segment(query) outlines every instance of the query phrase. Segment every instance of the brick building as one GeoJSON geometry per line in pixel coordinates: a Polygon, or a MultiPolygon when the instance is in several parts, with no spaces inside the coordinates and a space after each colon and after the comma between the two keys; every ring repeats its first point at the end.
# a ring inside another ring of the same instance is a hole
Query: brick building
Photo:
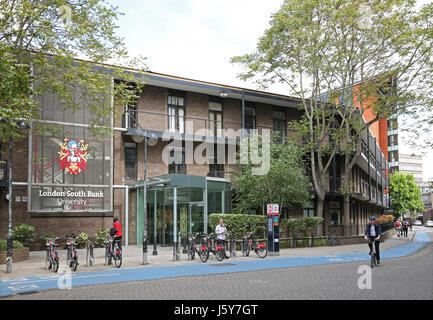
{"type": "MultiPolygon", "coordinates": [[[[238,130],[243,128],[247,135],[250,130],[279,132],[283,139],[292,133],[287,128],[287,122],[301,117],[298,98],[161,74],[148,72],[146,76],[146,84],[136,104],[126,106],[124,116],[106,119],[114,128],[114,135],[107,137],[91,136],[89,132],[90,110],[70,112],[64,110],[59,100],[53,95],[48,94],[41,97],[41,118],[34,121],[27,137],[15,143],[13,155],[13,226],[25,223],[36,226],[37,237],[53,231],[60,238],[73,231],[87,232],[92,238],[98,229],[111,227],[113,216],[118,216],[123,227],[123,243],[132,245],[141,243],[144,222],[143,207],[144,147],[144,134],[148,135],[147,152],[147,220],[148,239],[162,245],[170,245],[175,235],[184,236],[188,233],[208,231],[208,215],[212,213],[230,213],[232,205],[230,179],[234,166],[228,159],[241,138],[238,130]],[[87,159],[85,167],[71,167],[67,161],[72,156],[87,159]],[[212,144],[213,154],[203,153],[205,142],[212,144]],[[45,127],[53,126],[55,130],[35,131],[35,126],[45,127]],[[204,160],[215,159],[214,163],[196,161],[201,154],[204,160]],[[71,171],[76,170],[76,175],[66,171],[65,163],[71,171]],[[226,136],[217,129],[229,130],[226,136]]],[[[352,174],[353,183],[350,226],[352,234],[361,234],[369,216],[373,214],[379,215],[388,204],[384,192],[387,183],[385,150],[380,146],[382,139],[374,140],[367,134],[362,154],[352,174]]],[[[324,232],[333,231],[342,234],[342,196],[336,188],[341,177],[341,161],[337,161],[329,173],[329,189],[324,208],[324,232]]],[[[0,235],[7,234],[8,202],[3,195],[0,200],[0,235]]],[[[306,216],[315,215],[315,200],[307,207],[284,212],[283,217],[306,216]]],[[[3,159],[8,159],[8,145],[0,145],[3,159]]]]}

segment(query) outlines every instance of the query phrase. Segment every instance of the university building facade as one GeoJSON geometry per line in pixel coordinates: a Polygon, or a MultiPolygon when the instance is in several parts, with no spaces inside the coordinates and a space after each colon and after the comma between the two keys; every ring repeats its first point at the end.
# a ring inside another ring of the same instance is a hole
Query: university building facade
{"type": "MultiPolygon", "coordinates": [[[[24,139],[15,142],[13,156],[13,226],[25,223],[35,226],[37,238],[50,232],[61,238],[74,231],[86,232],[92,238],[100,228],[111,228],[113,216],[118,216],[123,227],[123,243],[127,245],[141,244],[145,220],[150,243],[156,242],[160,245],[172,245],[175,236],[185,237],[187,233],[210,232],[215,226],[208,226],[208,215],[214,213],[232,213],[232,188],[230,180],[236,165],[228,159],[241,138],[239,132],[247,134],[252,130],[273,132],[278,131],[283,141],[293,133],[287,127],[287,122],[301,118],[300,100],[292,97],[155,73],[146,72],[146,83],[135,104],[126,106],[123,116],[105,119],[114,129],[114,134],[109,136],[95,136],[90,133],[91,111],[85,108],[73,112],[66,110],[57,97],[49,94],[40,97],[41,111],[40,119],[35,119],[24,139]],[[147,214],[143,213],[143,184],[146,161],[146,192],[147,214]],[[144,134],[148,137],[145,155],[144,134]],[[221,130],[232,132],[225,136],[221,130]],[[212,153],[205,147],[211,145],[212,153]],[[200,155],[206,161],[198,161],[200,155]]],[[[352,234],[361,234],[370,214],[379,215],[389,206],[386,194],[388,180],[386,152],[373,132],[366,136],[361,155],[352,173],[353,186],[349,228],[352,234]]],[[[338,190],[343,161],[337,158],[329,173],[329,186],[324,208],[324,233],[332,232],[343,235],[343,199],[338,190]]],[[[8,202],[5,197],[8,189],[3,187],[3,195],[0,200],[0,235],[6,235],[8,223],[8,202]]],[[[308,207],[289,210],[283,208],[282,217],[316,216],[314,199],[308,207]]],[[[2,159],[8,159],[8,144],[1,144],[2,159]]]]}

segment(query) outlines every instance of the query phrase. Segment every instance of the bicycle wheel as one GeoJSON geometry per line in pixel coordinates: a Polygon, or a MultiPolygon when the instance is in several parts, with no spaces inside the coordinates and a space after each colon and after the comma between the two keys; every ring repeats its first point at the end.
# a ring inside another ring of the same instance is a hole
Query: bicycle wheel
{"type": "Polygon", "coordinates": [[[267,253],[267,245],[264,243],[260,243],[257,245],[256,252],[256,253],[259,257],[264,258],[266,257],[267,253]]]}
{"type": "Polygon", "coordinates": [[[57,258],[56,257],[53,261],[53,271],[56,272],[58,271],[59,267],[59,259],[57,258]]]}
{"type": "Polygon", "coordinates": [[[77,266],[78,264],[76,259],[72,259],[74,260],[71,260],[70,267],[71,270],[75,272],[77,270],[77,266]]]}
{"type": "Polygon", "coordinates": [[[191,260],[194,260],[195,256],[195,250],[193,246],[191,244],[190,250],[191,260]]]}
{"type": "Polygon", "coordinates": [[[218,261],[222,261],[224,258],[224,254],[222,249],[216,249],[215,254],[215,256],[218,261]]]}
{"type": "Polygon", "coordinates": [[[108,249],[107,260],[107,264],[110,265],[112,264],[112,260],[113,256],[111,251],[109,250],[108,249]]]}
{"type": "Polygon", "coordinates": [[[202,249],[198,254],[201,261],[204,263],[208,260],[209,256],[209,253],[207,249],[202,249]]]}
{"type": "Polygon", "coordinates": [[[117,268],[121,268],[120,267],[122,263],[122,254],[121,250],[117,248],[116,250],[116,254],[114,258],[115,264],[117,268]]]}

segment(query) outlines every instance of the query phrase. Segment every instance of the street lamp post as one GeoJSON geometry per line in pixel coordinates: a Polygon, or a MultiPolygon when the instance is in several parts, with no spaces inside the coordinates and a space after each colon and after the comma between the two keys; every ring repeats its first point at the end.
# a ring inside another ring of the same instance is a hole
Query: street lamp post
{"type": "Polygon", "coordinates": [[[9,144],[9,160],[8,195],[8,225],[7,246],[7,250],[6,269],[6,273],[12,273],[12,265],[13,261],[12,257],[13,251],[13,247],[12,224],[12,174],[13,170],[12,165],[13,155],[12,157],[13,147],[13,142],[12,137],[10,137],[9,144]]]}
{"type": "MultiPolygon", "coordinates": [[[[12,222],[12,216],[13,186],[13,139],[10,135],[9,142],[9,165],[8,188],[8,225],[7,246],[6,269],[6,273],[12,273],[13,259],[13,245],[12,222]]],[[[25,119],[18,119],[17,124],[19,129],[28,129],[29,125],[25,119]]],[[[0,119],[4,122],[4,119],[0,119]]]]}
{"type": "Polygon", "coordinates": [[[143,201],[144,221],[143,240],[143,265],[148,264],[147,257],[147,203],[147,185],[146,181],[147,171],[147,134],[145,131],[144,140],[144,167],[143,188],[143,201]]]}

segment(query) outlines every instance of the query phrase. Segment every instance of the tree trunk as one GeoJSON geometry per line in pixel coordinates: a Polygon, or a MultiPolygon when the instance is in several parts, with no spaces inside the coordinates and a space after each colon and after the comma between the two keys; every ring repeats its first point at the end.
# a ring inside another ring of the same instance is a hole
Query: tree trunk
{"type": "Polygon", "coordinates": [[[345,193],[344,195],[343,208],[343,227],[344,235],[347,236],[351,235],[350,224],[351,224],[350,219],[350,195],[349,193],[345,193]]]}
{"type": "MultiPolygon", "coordinates": [[[[317,217],[325,218],[324,217],[324,197],[317,196],[317,217]]],[[[323,223],[317,227],[317,234],[318,236],[322,236],[324,234],[325,228],[324,230],[325,225],[325,221],[323,221],[323,223]]]]}

